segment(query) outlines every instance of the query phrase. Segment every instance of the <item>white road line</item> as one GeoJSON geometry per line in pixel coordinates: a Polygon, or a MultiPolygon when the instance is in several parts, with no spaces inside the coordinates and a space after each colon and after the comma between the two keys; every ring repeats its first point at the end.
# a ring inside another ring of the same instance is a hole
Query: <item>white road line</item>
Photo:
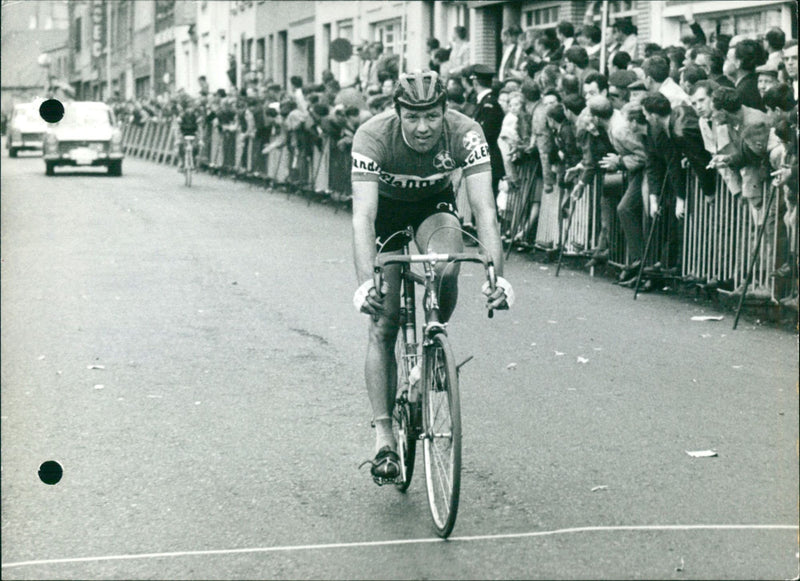
{"type": "Polygon", "coordinates": [[[521,533],[498,534],[452,537],[445,541],[437,537],[433,538],[406,539],[323,544],[210,550],[200,551],[184,551],[134,554],[24,561],[1,564],[3,569],[8,568],[55,564],[165,558],[192,556],[223,555],[338,549],[446,542],[450,543],[525,538],[591,532],[658,531],[727,530],[800,530],[797,525],[660,525],[580,527],[521,533]]]}

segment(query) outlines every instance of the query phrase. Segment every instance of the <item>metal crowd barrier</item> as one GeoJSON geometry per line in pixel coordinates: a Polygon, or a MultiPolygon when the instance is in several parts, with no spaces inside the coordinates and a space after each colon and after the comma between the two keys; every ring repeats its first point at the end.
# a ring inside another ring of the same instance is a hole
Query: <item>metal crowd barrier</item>
{"type": "MultiPolygon", "coordinates": [[[[710,205],[705,202],[697,178],[690,173],[687,177],[687,216],[684,227],[682,273],[686,279],[699,281],[729,290],[738,289],[744,284],[750,259],[755,247],[758,229],[767,203],[770,185],[768,181],[764,184],[761,199],[761,209],[755,216],[748,201],[737,195],[732,194],[722,179],[717,179],[715,200],[710,205]]],[[[751,286],[752,292],[776,303],[781,297],[782,285],[770,275],[779,265],[779,258],[783,242],[781,217],[783,210],[783,196],[775,195],[766,223],[765,232],[754,267],[751,286]]]]}
{"type": "MultiPolygon", "coordinates": [[[[644,266],[681,264],[679,272],[657,274],[724,291],[734,291],[744,284],[759,225],[748,202],[739,195],[732,194],[721,177],[717,176],[715,200],[711,205],[705,202],[696,176],[687,168],[686,175],[686,214],[682,224],[673,217],[674,208],[666,206],[654,221],[649,218],[647,180],[643,183],[643,238],[647,238],[650,228],[657,228],[644,266]]],[[[577,202],[568,233],[566,212],[562,212],[562,203],[569,192],[557,188],[551,193],[542,195],[535,237],[535,247],[547,250],[558,249],[564,239],[564,256],[589,256],[599,246],[601,229],[600,205],[604,187],[614,187],[613,208],[609,229],[609,262],[617,267],[628,263],[626,244],[615,208],[626,188],[626,175],[621,172],[617,174],[598,174],[590,187],[577,202]]],[[[337,148],[330,138],[325,137],[321,150],[316,147],[303,172],[292,174],[292,165],[298,162],[285,145],[266,156],[260,152],[264,144],[257,139],[237,144],[237,133],[224,131],[218,136],[223,152],[223,170],[256,171],[270,185],[288,185],[310,192],[348,200],[349,193],[350,153],[337,148]]],[[[756,297],[776,302],[792,288],[770,276],[781,261],[783,245],[783,196],[775,195],[765,233],[755,265],[751,288],[756,297]]],[[[130,124],[123,127],[123,146],[127,155],[159,163],[172,164],[176,163],[175,132],[170,121],[149,120],[141,125],[130,124]]],[[[520,215],[514,219],[516,228],[525,223],[531,204],[523,199],[511,200],[520,215]]],[[[531,196],[536,189],[542,187],[542,177],[531,170],[533,182],[511,196],[531,196]]],[[[205,147],[201,157],[212,162],[215,137],[206,131],[205,147]]],[[[769,184],[765,184],[762,194],[762,208],[766,206],[769,184]]],[[[463,192],[459,192],[459,201],[464,200],[463,192]]]]}

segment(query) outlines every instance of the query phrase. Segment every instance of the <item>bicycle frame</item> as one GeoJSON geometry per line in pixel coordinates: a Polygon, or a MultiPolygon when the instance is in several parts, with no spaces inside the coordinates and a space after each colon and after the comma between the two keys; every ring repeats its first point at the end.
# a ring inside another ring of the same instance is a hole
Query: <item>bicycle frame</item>
{"type": "Polygon", "coordinates": [[[441,333],[447,334],[446,323],[441,323],[438,295],[436,288],[438,280],[435,267],[437,263],[444,262],[452,263],[469,262],[482,264],[487,272],[487,279],[493,292],[496,285],[496,274],[493,261],[484,255],[472,253],[464,253],[442,254],[438,253],[420,254],[412,254],[409,247],[411,236],[409,235],[402,255],[380,255],[376,258],[374,270],[374,280],[376,288],[380,289],[383,281],[383,268],[395,264],[401,265],[400,280],[401,284],[400,311],[401,330],[406,347],[405,360],[407,378],[414,366],[418,363],[421,356],[416,315],[416,284],[424,288],[423,308],[424,322],[422,329],[423,347],[430,343],[434,335],[441,333]],[[419,274],[411,269],[411,264],[423,264],[424,274],[419,274]]]}

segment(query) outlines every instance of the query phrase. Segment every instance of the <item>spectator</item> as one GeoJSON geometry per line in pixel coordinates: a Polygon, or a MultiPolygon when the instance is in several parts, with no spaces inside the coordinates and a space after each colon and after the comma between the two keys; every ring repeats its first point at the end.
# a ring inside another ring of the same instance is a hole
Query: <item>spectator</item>
{"type": "MultiPolygon", "coordinates": [[[[712,126],[713,109],[712,102],[712,95],[719,85],[709,80],[697,82],[693,87],[690,96],[693,107],[698,116],[698,123],[703,140],[705,148],[712,156],[719,153],[732,153],[733,149],[727,134],[720,131],[718,136],[717,128],[712,126]]],[[[740,194],[742,189],[740,173],[727,167],[719,167],[718,172],[728,187],[729,191],[735,195],[740,194]]]]}
{"type": "Polygon", "coordinates": [[[644,203],[642,194],[647,158],[646,142],[648,125],[641,104],[625,105],[622,111],[624,122],[613,125],[610,137],[617,154],[608,154],[604,160],[605,170],[623,169],[627,171],[626,189],[617,207],[617,214],[626,239],[628,261],[618,277],[619,283],[625,283],[633,279],[639,269],[644,251],[644,230],[643,217],[644,203]]]}
{"type": "Polygon", "coordinates": [[[717,154],[712,161],[713,167],[727,167],[740,172],[742,181],[742,192],[745,199],[749,202],[755,219],[757,209],[761,206],[763,185],[766,178],[767,150],[769,139],[769,124],[767,115],[759,110],[743,105],[740,92],[720,86],[712,95],[712,119],[715,127],[726,126],[731,146],[730,153],[717,154]]]}
{"type": "Polygon", "coordinates": [[[583,97],[588,101],[595,96],[600,96],[607,97],[608,87],[608,79],[603,75],[596,72],[592,72],[584,78],[583,87],[583,97]]]}
{"type": "Polygon", "coordinates": [[[609,70],[609,74],[613,74],[613,73],[618,71],[627,70],[632,60],[630,56],[627,52],[623,51],[617,51],[614,55],[610,61],[609,70]]]}
{"type": "Polygon", "coordinates": [[[291,94],[298,109],[305,114],[308,112],[308,104],[303,91],[303,82],[302,77],[294,75],[290,77],[291,94]]]}
{"type": "Polygon", "coordinates": [[[495,73],[492,69],[485,65],[476,65],[472,67],[470,79],[476,94],[476,107],[473,117],[481,127],[488,144],[492,171],[492,187],[495,198],[497,198],[499,181],[504,175],[504,170],[502,156],[497,142],[502,126],[504,114],[491,89],[492,79],[495,73]]]}
{"type": "Polygon", "coordinates": [[[517,25],[512,25],[502,31],[503,51],[498,78],[501,83],[509,77],[520,78],[523,76],[520,69],[525,60],[524,49],[521,42],[522,36],[522,31],[517,25]]]}
{"type": "Polygon", "coordinates": [[[452,75],[463,75],[470,62],[470,45],[467,39],[467,29],[463,26],[456,26],[453,30],[453,35],[451,45],[450,61],[451,65],[449,73],[452,75]]]}
{"type": "Polygon", "coordinates": [[[726,76],[723,72],[723,66],[725,62],[725,58],[724,54],[714,47],[706,46],[698,49],[695,59],[695,64],[703,68],[707,74],[707,78],[722,86],[734,87],[733,81],[726,76]]]}
{"type": "Polygon", "coordinates": [[[732,35],[722,33],[717,35],[716,40],[713,46],[723,55],[727,55],[730,45],[732,39],[732,35]]]}
{"type": "MultiPolygon", "coordinates": [[[[798,151],[796,115],[794,123],[786,119],[780,119],[775,128],[775,133],[781,144],[777,156],[772,156],[773,184],[783,192],[786,209],[783,220],[785,225],[787,246],[784,251],[788,259],[773,273],[776,278],[791,278],[797,281],[797,272],[798,240],[797,236],[798,214],[798,151]]],[[[781,300],[782,304],[792,304],[797,311],[797,287],[793,286],[788,301],[781,300]]]]}
{"type": "Polygon", "coordinates": [[[512,182],[517,181],[512,162],[512,157],[516,152],[519,146],[519,137],[518,128],[519,116],[523,107],[524,98],[521,92],[508,92],[508,102],[500,133],[498,140],[498,146],[501,152],[503,159],[506,178],[512,182]]]}
{"type": "Polygon", "coordinates": [[[764,48],[768,51],[768,56],[766,64],[771,68],[778,69],[783,62],[783,50],[786,44],[786,36],[783,30],[774,26],[765,34],[765,44],[764,48]]]}
{"type": "Polygon", "coordinates": [[[647,43],[644,47],[643,53],[644,59],[648,59],[655,55],[659,55],[663,53],[663,48],[659,44],[655,43],[647,43]]]}
{"type": "Polygon", "coordinates": [[[729,75],[734,81],[736,91],[740,97],[743,105],[762,111],[765,109],[757,87],[757,75],[754,69],[766,61],[766,54],[761,44],[754,40],[746,39],[737,43],[735,47],[729,49],[727,60],[729,75]]]}
{"type": "Polygon", "coordinates": [[[613,42],[609,50],[609,63],[613,57],[615,52],[620,51],[627,52],[632,59],[636,59],[638,50],[637,29],[629,18],[617,18],[612,26],[612,38],[613,42]]]}
{"type": "Polygon", "coordinates": [[[583,84],[584,80],[590,73],[595,72],[589,66],[589,58],[585,49],[580,46],[573,46],[564,53],[565,60],[564,64],[566,73],[577,77],[580,83],[583,84]]]}
{"type": "Polygon", "coordinates": [[[768,63],[756,68],[757,80],[757,88],[763,102],[764,96],[768,90],[778,84],[778,69],[773,67],[768,63]]]}
{"type": "Polygon", "coordinates": [[[565,177],[566,170],[577,166],[581,162],[582,153],[577,143],[574,124],[576,115],[572,113],[561,103],[552,103],[546,107],[547,122],[552,135],[555,158],[552,164],[556,169],[557,183],[561,189],[571,189],[574,185],[573,181],[567,181],[565,177]]]}
{"type": "Polygon", "coordinates": [[[439,71],[443,78],[448,78],[450,75],[450,49],[442,48],[438,48],[433,54],[432,64],[439,67],[439,71]]]}
{"type": "Polygon", "coordinates": [[[701,26],[694,19],[693,9],[691,4],[687,4],[685,7],[685,17],[692,33],[691,40],[687,39],[688,43],[684,43],[687,51],[691,48],[705,45],[707,41],[707,38],[701,26]]]}
{"type": "Polygon", "coordinates": [[[635,81],[628,86],[629,98],[629,103],[635,104],[639,104],[644,96],[648,94],[647,88],[643,80],[640,79],[635,81]]]}
{"type": "Polygon", "coordinates": [[[434,37],[430,37],[426,42],[427,50],[429,58],[428,68],[438,73],[441,73],[439,63],[434,60],[434,55],[440,48],[440,41],[434,37]]]}
{"type": "Polygon", "coordinates": [[[561,20],[556,27],[556,34],[559,42],[562,48],[562,52],[565,52],[573,46],[575,33],[574,25],[570,21],[561,20]]]}
{"type": "Polygon", "coordinates": [[[209,87],[206,76],[202,75],[202,76],[198,77],[199,89],[199,94],[203,97],[209,96],[209,87]]]}
{"type": "Polygon", "coordinates": [[[578,44],[586,49],[592,68],[599,69],[599,57],[601,50],[602,33],[599,27],[592,24],[585,24],[582,28],[578,40],[578,44]]]}
{"type": "Polygon", "coordinates": [[[580,95],[582,88],[582,83],[575,75],[563,74],[558,77],[556,88],[557,92],[565,99],[568,95],[580,95]]]}
{"type": "Polygon", "coordinates": [[[688,65],[681,70],[680,77],[680,86],[687,95],[691,95],[691,88],[699,81],[707,79],[707,74],[704,68],[697,65],[688,65]]]}
{"type": "Polygon", "coordinates": [[[680,72],[684,65],[686,52],[684,48],[679,46],[674,46],[669,48],[665,51],[670,63],[670,70],[669,74],[673,81],[679,84],[680,78],[680,72]]]}
{"type": "Polygon", "coordinates": [[[792,86],[795,100],[798,101],[798,49],[795,41],[789,42],[784,50],[784,58],[785,72],[787,76],[786,83],[792,86]]]}
{"type": "Polygon", "coordinates": [[[672,108],[676,108],[682,105],[689,105],[690,101],[688,96],[680,86],[673,79],[669,77],[670,65],[666,58],[660,55],[655,55],[645,60],[643,64],[643,68],[645,75],[644,83],[650,92],[658,92],[668,98],[672,108]]]}
{"type": "Polygon", "coordinates": [[[637,81],[637,77],[632,71],[626,70],[620,70],[611,74],[608,79],[609,85],[607,95],[614,108],[619,110],[630,101],[630,92],[628,87],[632,84],[637,81]]]}
{"type": "MultiPolygon", "coordinates": [[[[579,180],[572,190],[570,198],[577,200],[583,195],[584,189],[592,186],[597,175],[601,180],[600,212],[601,228],[597,244],[586,266],[591,267],[607,262],[612,242],[609,237],[611,222],[616,204],[604,178],[602,163],[609,153],[615,153],[609,134],[609,127],[616,112],[614,123],[619,122],[619,112],[615,111],[605,94],[587,96],[587,107],[580,115],[576,123],[576,139],[582,151],[581,167],[579,180]]],[[[567,177],[574,171],[567,171],[567,177]]]]}
{"type": "Polygon", "coordinates": [[[685,158],[699,179],[702,191],[709,199],[716,195],[714,173],[707,168],[711,160],[711,156],[705,148],[699,125],[697,113],[690,105],[681,105],[674,109],[664,106],[663,95],[656,93],[646,97],[641,101],[650,125],[656,124],[662,126],[666,131],[666,136],[670,143],[681,157],[685,158]]]}

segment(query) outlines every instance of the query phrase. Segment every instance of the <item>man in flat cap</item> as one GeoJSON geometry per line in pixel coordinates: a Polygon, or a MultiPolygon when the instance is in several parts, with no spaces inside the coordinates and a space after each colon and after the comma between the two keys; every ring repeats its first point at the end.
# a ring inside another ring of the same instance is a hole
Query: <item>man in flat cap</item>
{"type": "Polygon", "coordinates": [[[479,64],[472,66],[469,74],[477,99],[477,104],[473,116],[475,120],[481,127],[489,146],[492,174],[492,187],[495,198],[497,197],[499,184],[505,173],[501,152],[498,145],[498,140],[502,127],[504,113],[491,88],[495,71],[487,65],[479,64]]]}
{"type": "Polygon", "coordinates": [[[769,89],[778,84],[778,68],[769,63],[756,67],[757,81],[757,89],[763,100],[764,96],[769,89]]]}

